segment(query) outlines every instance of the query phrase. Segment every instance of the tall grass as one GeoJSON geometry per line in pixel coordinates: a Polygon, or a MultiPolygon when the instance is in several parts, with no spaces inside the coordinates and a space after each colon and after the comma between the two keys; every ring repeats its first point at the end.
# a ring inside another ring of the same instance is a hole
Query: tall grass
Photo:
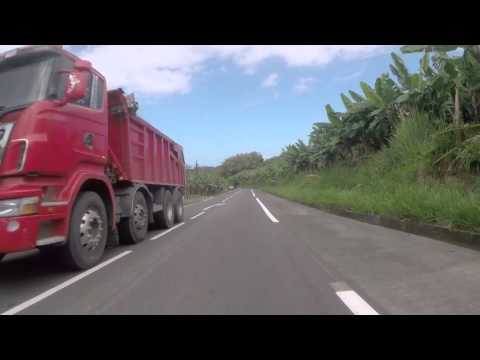
{"type": "Polygon", "coordinates": [[[439,127],[427,115],[419,113],[405,119],[398,127],[390,145],[361,164],[354,166],[345,165],[319,171],[313,175],[299,175],[280,184],[262,186],[265,190],[281,196],[313,206],[326,206],[345,209],[360,213],[379,214],[422,221],[452,228],[480,232],[480,191],[476,180],[468,187],[466,182],[459,178],[452,180],[438,179],[433,176],[432,155],[436,145],[432,136],[439,127]]]}

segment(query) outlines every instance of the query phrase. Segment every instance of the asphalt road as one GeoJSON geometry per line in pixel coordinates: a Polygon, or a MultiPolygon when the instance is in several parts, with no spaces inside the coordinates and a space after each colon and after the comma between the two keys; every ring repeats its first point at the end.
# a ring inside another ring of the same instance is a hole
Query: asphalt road
{"type": "Polygon", "coordinates": [[[268,194],[243,189],[188,205],[185,209],[185,223],[169,231],[150,231],[148,240],[135,246],[122,246],[108,250],[103,263],[87,272],[69,272],[35,251],[7,256],[0,265],[0,314],[268,314],[474,314],[480,312],[480,253],[474,250],[339,217],[284,200],[268,194]]]}

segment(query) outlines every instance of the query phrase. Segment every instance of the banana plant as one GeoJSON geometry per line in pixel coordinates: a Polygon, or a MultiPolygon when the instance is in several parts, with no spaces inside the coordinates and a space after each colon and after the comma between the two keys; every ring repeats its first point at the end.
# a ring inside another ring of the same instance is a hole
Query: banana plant
{"type": "Polygon", "coordinates": [[[435,53],[439,62],[443,64],[443,68],[455,83],[454,104],[454,111],[453,122],[456,127],[461,127],[464,122],[462,107],[463,109],[462,95],[466,92],[473,96],[474,109],[478,117],[478,107],[476,103],[476,96],[472,92],[475,87],[468,86],[468,80],[461,74],[465,74],[468,66],[474,66],[480,62],[480,45],[408,45],[401,47],[402,53],[412,53],[423,52],[426,54],[431,52],[435,53]],[[463,55],[460,57],[449,58],[446,53],[463,48],[463,55]]]}
{"type": "Polygon", "coordinates": [[[395,102],[401,107],[402,113],[407,114],[416,109],[425,109],[429,103],[428,97],[429,87],[436,75],[435,71],[430,65],[430,58],[428,53],[425,53],[420,62],[420,72],[412,74],[409,71],[403,60],[399,55],[392,53],[391,55],[393,63],[389,66],[392,73],[396,78],[401,90],[401,94],[397,98],[395,102]]]}
{"type": "Polygon", "coordinates": [[[289,145],[283,150],[282,155],[292,169],[296,172],[306,171],[308,170],[312,171],[315,167],[313,161],[313,153],[311,148],[300,139],[296,144],[289,145]]]}

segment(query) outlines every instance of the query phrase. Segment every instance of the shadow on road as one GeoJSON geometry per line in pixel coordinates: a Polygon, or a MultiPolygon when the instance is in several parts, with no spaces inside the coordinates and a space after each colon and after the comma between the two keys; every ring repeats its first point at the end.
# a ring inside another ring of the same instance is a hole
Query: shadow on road
{"type": "Polygon", "coordinates": [[[68,268],[50,255],[41,253],[37,250],[26,253],[8,255],[0,264],[0,286],[5,289],[10,285],[12,286],[20,284],[24,286],[31,282],[35,282],[44,278],[50,278],[54,275],[69,275],[77,273],[68,268]]]}
{"type": "MultiPolygon", "coordinates": [[[[35,250],[24,253],[12,254],[7,255],[0,264],[0,313],[8,309],[61,283],[81,273],[82,271],[71,270],[58,259],[54,254],[42,253],[38,250],[35,250]]],[[[114,251],[111,247],[105,251],[104,259],[108,259],[114,251]]]]}
{"type": "MultiPolygon", "coordinates": [[[[69,278],[77,274],[81,273],[81,271],[75,271],[70,269],[59,260],[54,254],[42,253],[36,249],[25,253],[13,254],[6,256],[0,264],[0,290],[10,290],[16,286],[28,287],[30,285],[37,284],[45,280],[69,278]]],[[[108,259],[109,254],[114,250],[109,248],[105,252],[104,259],[108,259]]]]}

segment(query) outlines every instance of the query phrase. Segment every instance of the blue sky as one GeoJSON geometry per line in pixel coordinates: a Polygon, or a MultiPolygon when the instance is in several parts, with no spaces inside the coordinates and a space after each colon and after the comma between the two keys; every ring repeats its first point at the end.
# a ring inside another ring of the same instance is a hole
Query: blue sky
{"type": "MultiPolygon", "coordinates": [[[[359,81],[365,81],[371,84],[383,72],[388,72],[391,50],[397,50],[398,46],[355,45],[257,46],[247,45],[187,46],[66,46],[71,50],[92,62],[94,66],[105,75],[110,88],[122,87],[128,92],[134,92],[140,104],[140,116],[184,146],[187,163],[215,166],[220,164],[227,157],[244,152],[258,151],[266,158],[280,154],[283,147],[300,139],[307,140],[313,122],[326,122],[325,105],[330,104],[337,110],[343,109],[339,94],[351,89],[360,92],[359,81]]],[[[410,68],[417,70],[419,55],[403,56],[410,68]]],[[[0,46],[0,51],[12,46],[0,46]]]]}

